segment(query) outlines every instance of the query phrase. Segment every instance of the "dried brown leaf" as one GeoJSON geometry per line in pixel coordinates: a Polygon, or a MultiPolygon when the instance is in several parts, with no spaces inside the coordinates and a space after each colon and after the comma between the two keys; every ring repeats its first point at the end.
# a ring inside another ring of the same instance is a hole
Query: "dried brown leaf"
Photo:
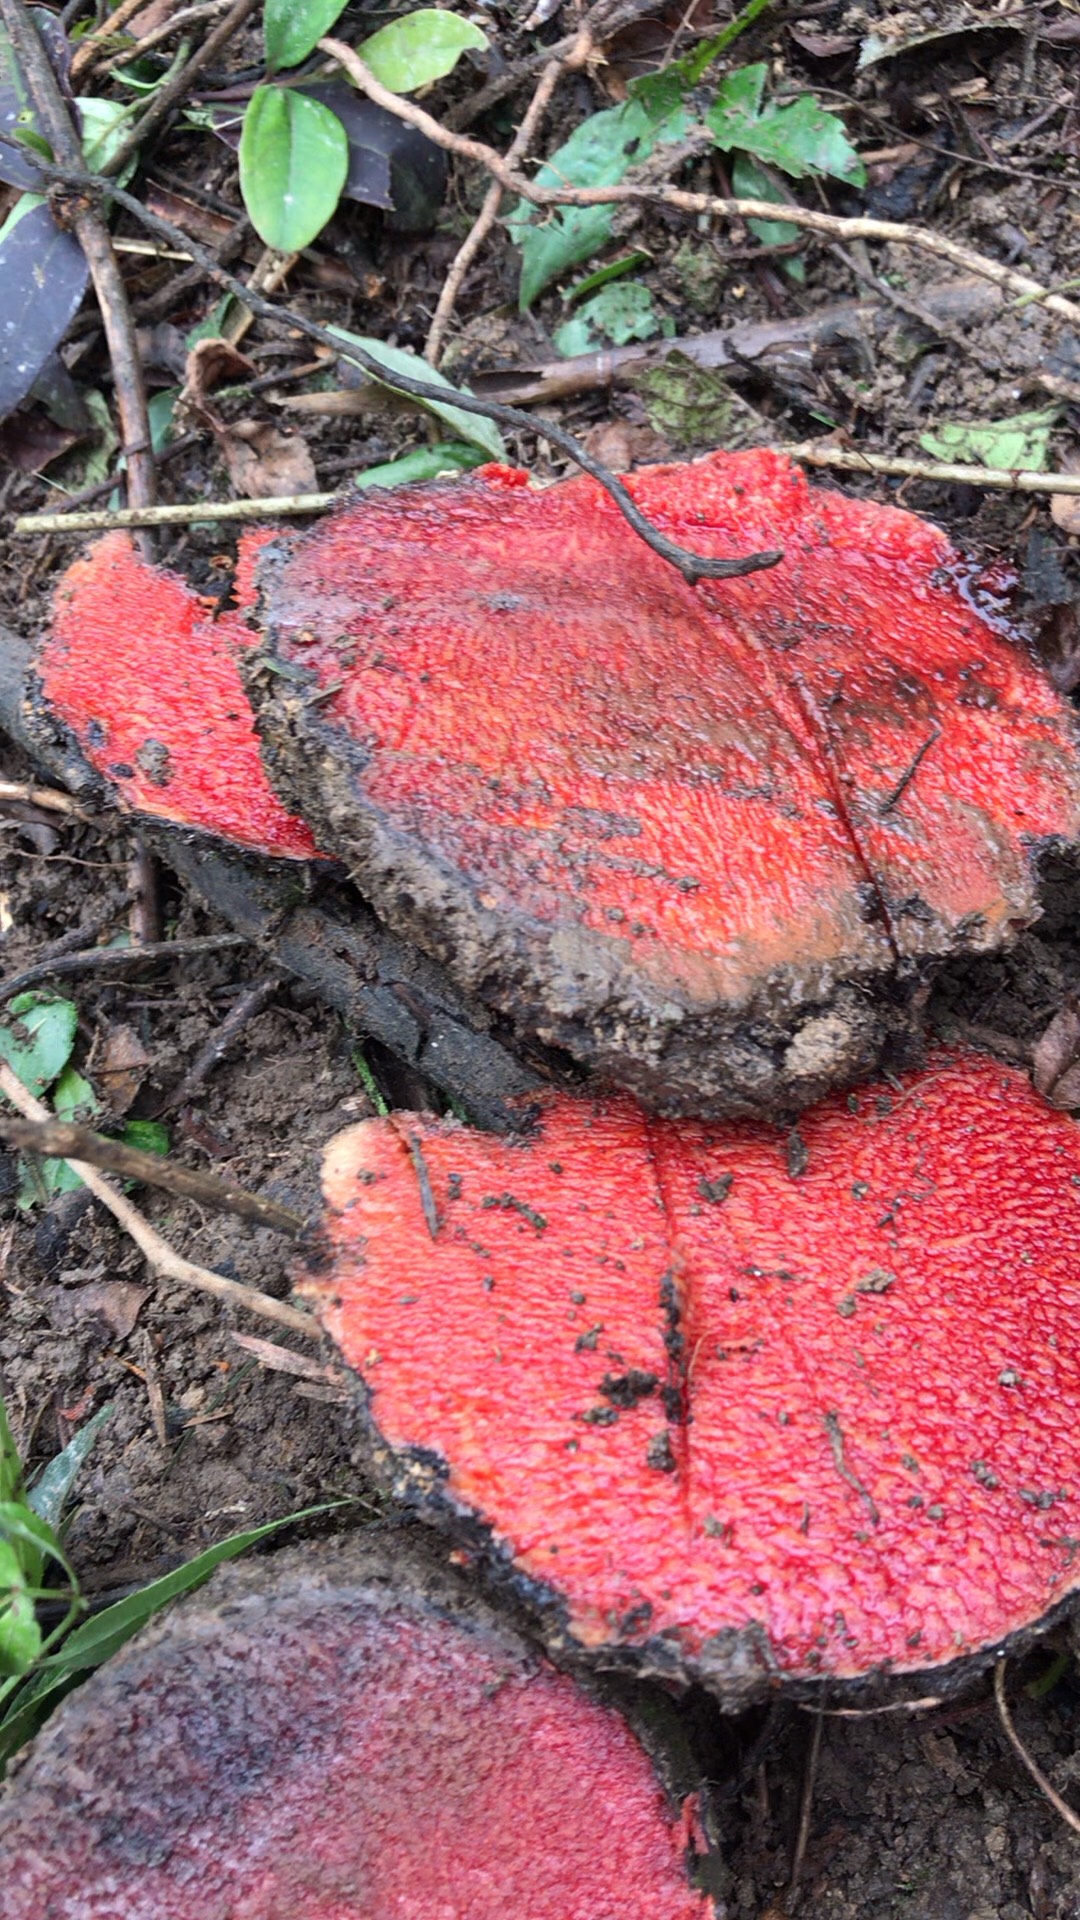
{"type": "Polygon", "coordinates": [[[249,420],[232,423],[218,432],[218,443],[231,480],[237,492],[255,499],[313,492],[317,486],[317,477],[310,451],[301,436],[287,433],[269,423],[249,420]]]}

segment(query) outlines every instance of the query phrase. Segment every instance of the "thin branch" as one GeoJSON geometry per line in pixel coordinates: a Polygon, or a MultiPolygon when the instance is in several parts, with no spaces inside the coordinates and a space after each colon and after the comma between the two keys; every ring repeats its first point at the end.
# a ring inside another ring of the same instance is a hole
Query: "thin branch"
{"type": "MultiPolygon", "coordinates": [[[[73,1161],[69,1163],[93,1195],[104,1205],[139,1248],[154,1273],[161,1279],[193,1288],[310,1338],[318,1337],[319,1328],[309,1314],[181,1257],[107,1177],[85,1162],[73,1161]]],[[[47,1108],[30,1094],[7,1064],[0,1060],[0,1091],[26,1118],[41,1122],[53,1119],[47,1108]]]]}
{"type": "Polygon", "coordinates": [[[994,1695],[1002,1727],[1013,1749],[1041,1792],[1049,1803],[1073,1832],[1080,1835],[1080,1816],[1073,1810],[1052,1785],[1021,1741],[1011,1718],[1005,1691],[1006,1659],[996,1661],[994,1672],[994,1695]]]}
{"type": "Polygon", "coordinates": [[[787,1890],[789,1899],[795,1894],[801,1879],[809,1841],[814,1797],[818,1778],[821,1744],[824,1721],[824,1708],[819,1706],[813,1724],[809,1749],[806,1759],[801,1797],[799,1822],[792,1859],[787,1890]]]}
{"type": "Polygon", "coordinates": [[[484,114],[492,106],[541,69],[549,59],[563,59],[572,49],[578,32],[586,29],[597,43],[657,11],[661,0],[596,0],[573,32],[551,45],[538,47],[530,54],[509,64],[495,77],[465,99],[454,111],[454,124],[467,124],[484,114]]]}
{"type": "MultiPolygon", "coordinates": [[[[277,306],[230,273],[216,258],[160,216],[150,214],[138,199],[101,178],[36,160],[37,169],[47,178],[55,178],[83,190],[108,196],[170,245],[183,244],[208,277],[238,297],[261,318],[330,347],[339,358],[357,365],[377,382],[416,399],[446,404],[450,398],[459,409],[547,439],[600,485],[645,544],[676,569],[691,586],[699,580],[737,577],[775,565],[784,557],[780,549],[726,560],[703,555],[672,542],[641,511],[628,488],[565,430],[549,420],[534,419],[525,412],[391,370],[373,354],[310,320],[303,314],[277,306]]],[[[0,5],[11,5],[13,0],[0,0],[0,5]]]]}
{"type": "Polygon", "coordinates": [[[90,817],[71,795],[30,782],[8,781],[0,781],[0,805],[15,803],[31,804],[44,810],[67,814],[81,821],[87,821],[90,817]]]}
{"type": "Polygon", "coordinates": [[[235,0],[235,4],[186,62],[163,83],[154,95],[146,111],[134,125],[126,138],[111,155],[103,171],[108,175],[118,175],[133,157],[138,156],[151,135],[155,134],[169,114],[185,96],[200,72],[230,40],[237,29],[254,10],[257,0],[235,0]]]}
{"type": "Polygon", "coordinates": [[[342,501],[341,493],[319,493],[315,494],[173,504],[141,508],[60,512],[21,516],[12,523],[14,532],[25,534],[79,533],[124,528],[198,524],[204,522],[264,520],[269,517],[289,517],[324,512],[342,501]]]}
{"type": "MultiPolygon", "coordinates": [[[[85,255],[101,311],[115,387],[127,473],[128,496],[134,506],[149,506],[156,498],[156,480],[142,364],[125,287],[102,211],[91,205],[77,204],[70,215],[71,228],[85,255]]],[[[81,146],[34,20],[19,0],[0,0],[0,8],[14,53],[55,156],[61,166],[79,168],[83,163],[81,146]]]]}
{"type": "MultiPolygon", "coordinates": [[[[502,155],[484,143],[448,130],[415,104],[389,92],[375,78],[354,50],[334,38],[323,38],[318,46],[338,61],[359,90],[446,150],[482,166],[505,188],[539,207],[567,206],[582,207],[628,203],[650,203],[693,214],[740,219],[776,219],[776,203],[756,199],[714,196],[675,188],[628,184],[575,188],[541,188],[506,165],[502,155]]],[[[1080,322],[1080,306],[1028,277],[931,229],[863,216],[842,217],[819,210],[784,204],[783,219],[806,230],[841,240],[874,240],[902,245],[945,258],[1076,324],[1080,322]]]]}
{"type": "MultiPolygon", "coordinates": [[[[503,188],[497,180],[490,187],[472,228],[451,264],[440,295],[424,349],[424,358],[434,367],[438,366],[445,334],[466,274],[495,224],[502,206],[503,188]]],[[[526,155],[562,75],[585,64],[593,46],[591,35],[583,30],[564,59],[552,59],[544,69],[531,101],[505,157],[506,165],[512,166],[526,155]]]]}
{"type": "MultiPolygon", "coordinates": [[[[104,63],[104,71],[123,79],[122,68],[142,56],[148,51],[174,37],[186,28],[216,17],[224,11],[229,0],[202,0],[202,4],[194,4],[181,8],[165,22],[141,35],[133,44],[109,56],[104,63]]],[[[140,0],[140,5],[145,5],[145,0],[140,0]]]]}
{"type": "Polygon", "coordinates": [[[73,80],[77,79],[94,64],[109,42],[145,4],[145,0],[118,0],[118,4],[101,24],[89,32],[80,42],[73,55],[71,65],[71,76],[73,80]]]}
{"type": "Polygon", "coordinates": [[[778,451],[811,466],[853,472],[912,478],[942,484],[964,484],[988,489],[1050,495],[1080,495],[1080,474],[1045,473],[1022,469],[993,468],[970,464],[925,462],[907,458],[880,455],[851,448],[832,447],[825,441],[782,446],[778,451]]]}
{"type": "Polygon", "coordinates": [[[244,935],[235,933],[203,936],[124,947],[96,947],[47,959],[43,959],[0,982],[0,1001],[5,1001],[42,979],[74,976],[140,966],[147,961],[184,959],[192,955],[222,951],[251,944],[244,935]]]}
{"type": "Polygon", "coordinates": [[[248,988],[240,995],[202,1048],[178,1085],[165,1103],[163,1111],[168,1112],[183,1106],[194,1098],[215,1066],[221,1061],[228,1049],[243,1029],[273,998],[281,987],[285,976],[279,973],[271,973],[248,988]]]}
{"type": "Polygon", "coordinates": [[[123,1141],[106,1137],[87,1127],[51,1118],[40,1121],[27,1119],[10,1120],[0,1117],[0,1138],[22,1151],[91,1165],[125,1178],[136,1180],[297,1239],[306,1225],[298,1214],[205,1171],[188,1168],[160,1155],[132,1147],[123,1141]]]}

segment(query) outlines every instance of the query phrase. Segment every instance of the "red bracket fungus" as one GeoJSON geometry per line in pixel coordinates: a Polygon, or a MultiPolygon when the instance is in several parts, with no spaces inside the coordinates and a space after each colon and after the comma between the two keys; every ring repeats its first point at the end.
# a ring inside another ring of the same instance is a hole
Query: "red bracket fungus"
{"type": "Polygon", "coordinates": [[[1080,764],[1074,720],[939,530],[910,514],[814,488],[783,458],[759,451],[640,471],[626,480],[643,510],[674,539],[717,557],[778,543],[786,556],[774,570],[691,588],[640,541],[600,489],[583,477],[538,491],[507,470],[369,497],[307,531],[244,537],[233,609],[217,617],[178,577],[145,565],[124,536],[108,536],[67,572],[38,665],[43,716],[61,723],[129,807],[266,853],[308,859],[319,846],[344,862],[384,923],[443,964],[456,988],[666,1112],[761,1114],[798,1108],[875,1066],[891,1033],[912,1025],[911,990],[927,961],[996,945],[1039,912],[1034,861],[1041,846],[1080,838],[1080,764]],[[258,709],[268,783],[240,673],[258,709]]]}
{"type": "Polygon", "coordinates": [[[249,675],[274,783],[344,861],[380,916],[443,962],[456,984],[667,1112],[757,1111],[803,1105],[874,1064],[890,1013],[864,989],[934,956],[995,946],[1038,912],[1032,857],[1041,842],[1080,834],[1080,763],[1071,711],[973,589],[972,574],[939,530],[907,513],[810,488],[798,467],[757,451],[638,471],[626,480],[642,510],[672,538],[714,557],[779,544],[785,559],[766,573],[690,587],[641,543],[599,487],[584,477],[538,491],[507,470],[375,497],[262,549],[255,567],[271,672],[249,675]]]}
{"type": "Polygon", "coordinates": [[[324,1161],[325,1251],[302,1288],[363,1385],[373,1461],[384,1482],[428,1517],[455,1528],[526,1592],[552,1644],[586,1651],[600,1661],[702,1681],[731,1709],[774,1688],[935,1670],[937,1680],[1038,1622],[1080,1583],[1078,1424],[1080,1417],[1080,1130],[1041,1100],[1024,1076],[975,1053],[940,1052],[924,1072],[831,1099],[785,1137],[763,1126],[657,1120],[630,1101],[552,1097],[528,1137],[503,1140],[417,1115],[366,1122],[333,1140],[324,1161]]]}
{"type": "Polygon", "coordinates": [[[310,829],[277,800],[262,768],[252,712],[240,677],[239,660],[257,639],[246,619],[252,558],[268,534],[245,535],[235,583],[238,608],[217,615],[178,575],[145,562],[126,533],[108,534],[68,568],[57,593],[52,628],[35,664],[48,721],[58,721],[73,736],[84,759],[128,807],[159,820],[204,830],[266,855],[296,860],[318,856],[310,829]]]}
{"type": "Polygon", "coordinates": [[[134,1642],[61,1706],[0,1801],[0,1909],[7,1920],[353,1920],[707,1920],[713,1901],[688,1883],[685,1860],[697,1825],[693,1797],[674,1807],[649,1754],[620,1713],[531,1651],[447,1570],[436,1570],[398,1535],[383,1533],[230,1571],[134,1642]]]}

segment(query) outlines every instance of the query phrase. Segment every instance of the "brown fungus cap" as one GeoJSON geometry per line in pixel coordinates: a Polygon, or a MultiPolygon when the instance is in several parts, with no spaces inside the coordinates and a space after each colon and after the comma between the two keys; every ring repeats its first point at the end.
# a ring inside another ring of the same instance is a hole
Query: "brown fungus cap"
{"type": "Polygon", "coordinates": [[[911,514],[810,487],[800,469],[771,452],[747,452],[636,472],[626,481],[643,510],[675,540],[712,556],[782,546],[782,564],[742,579],[689,585],[641,543],[604,493],[585,477],[537,491],[507,470],[370,497],[318,525],[264,547],[254,564],[269,659],[250,679],[272,778],[389,924],[443,961],[458,985],[666,1112],[755,1112],[802,1105],[873,1067],[896,1009],[889,979],[932,957],[997,946],[1038,912],[1033,860],[1040,842],[1075,839],[1080,829],[1080,764],[1072,715],[977,589],[972,573],[939,530],[911,514]]]}
{"type": "Polygon", "coordinates": [[[1041,1100],[1023,1075],[976,1054],[941,1052],[922,1073],[869,1086],[810,1111],[788,1137],[761,1126],[659,1121],[627,1099],[552,1098],[526,1139],[502,1140],[426,1116],[367,1121],[332,1140],[324,1161],[325,1253],[303,1288],[363,1386],[373,1459],[385,1482],[428,1517],[477,1545],[530,1596],[552,1640],[599,1659],[702,1681],[734,1708],[778,1686],[955,1671],[1036,1624],[1080,1583],[1080,1129],[1041,1100]]]}
{"type": "Polygon", "coordinates": [[[532,1920],[709,1920],[714,1905],[686,1877],[696,1802],[672,1803],[649,1754],[621,1715],[535,1653],[454,1577],[393,1529],[335,1545],[312,1546],[230,1571],[141,1636],[62,1705],[0,1798],[0,1913],[4,1920],[532,1920]]]}

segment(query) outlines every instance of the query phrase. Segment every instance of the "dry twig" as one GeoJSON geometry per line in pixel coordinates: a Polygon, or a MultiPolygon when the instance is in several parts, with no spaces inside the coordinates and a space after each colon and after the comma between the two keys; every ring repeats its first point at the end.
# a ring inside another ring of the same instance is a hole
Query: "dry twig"
{"type": "Polygon", "coordinates": [[[305,495],[181,503],[141,508],[44,513],[17,517],[13,523],[13,532],[27,534],[77,533],[124,528],[198,524],[202,522],[264,520],[268,518],[301,516],[325,511],[341,501],[341,494],[319,493],[305,495]]]}
{"type": "MultiPolygon", "coordinates": [[[[503,189],[497,180],[490,187],[474,224],[451,265],[441,291],[424,349],[424,357],[434,367],[438,366],[445,334],[466,274],[495,223],[502,205],[503,189]]],[[[526,156],[532,140],[545,114],[559,80],[565,72],[577,69],[586,64],[593,47],[591,35],[583,29],[564,59],[552,59],[543,70],[531,101],[505,157],[506,164],[511,167],[526,156]]]]}
{"type": "Polygon", "coordinates": [[[825,441],[782,446],[779,450],[792,458],[816,467],[917,479],[942,484],[963,484],[997,490],[1050,495],[1080,495],[1080,474],[1045,473],[1021,469],[1012,470],[957,463],[937,463],[870,453],[854,448],[834,447],[825,441]]]}
{"type": "Polygon", "coordinates": [[[303,1232],[305,1221],[293,1211],[209,1173],[181,1165],[161,1155],[139,1149],[78,1124],[48,1118],[42,1121],[0,1119],[0,1137],[21,1151],[83,1163],[150,1185],[294,1238],[303,1232]]]}
{"type": "MultiPolygon", "coordinates": [[[[483,142],[452,132],[413,103],[389,92],[377,80],[354,50],[334,38],[324,38],[318,46],[338,61],[356,86],[376,103],[408,123],[444,149],[484,167],[503,188],[540,207],[650,203],[693,214],[724,218],[776,220],[776,203],[756,199],[714,196],[675,188],[628,184],[582,188],[541,188],[506,165],[503,156],[483,142]]],[[[975,273],[1073,323],[1080,324],[1080,305],[1012,268],[928,228],[863,216],[845,217],[785,203],[784,221],[840,241],[874,240],[901,245],[948,259],[965,271],[975,273]]]]}
{"type": "Polygon", "coordinates": [[[104,171],[109,175],[119,175],[131,159],[136,156],[190,89],[199,72],[212,61],[254,9],[258,0],[235,0],[235,4],[185,63],[176,70],[155,92],[145,112],[135,124],[126,138],[111,155],[104,171]]]}
{"type": "Polygon", "coordinates": [[[1006,1659],[996,1661],[994,1672],[994,1695],[1002,1728],[1014,1751],[1045,1798],[1074,1833],[1080,1834],[1080,1817],[1055,1789],[1021,1741],[1011,1717],[1005,1691],[1006,1659]]]}
{"type": "Polygon", "coordinates": [[[111,40],[145,4],[145,0],[118,0],[118,4],[101,24],[87,33],[76,48],[71,61],[71,78],[76,81],[96,62],[111,40]]]}
{"type": "MultiPolygon", "coordinates": [[[[154,1273],[161,1279],[193,1288],[310,1338],[318,1336],[318,1327],[309,1314],[190,1261],[179,1255],[107,1176],[83,1161],[69,1162],[91,1193],[104,1205],[139,1248],[154,1273]]],[[[47,1108],[30,1094],[5,1061],[0,1061],[0,1091],[26,1118],[41,1122],[53,1120],[47,1108]]]]}
{"type": "Polygon", "coordinates": [[[79,803],[71,795],[30,782],[0,780],[0,805],[7,803],[31,804],[44,810],[67,814],[81,821],[87,821],[89,817],[79,803]]]}
{"type": "MultiPolygon", "coordinates": [[[[185,503],[153,508],[29,515],[16,518],[12,528],[17,533],[71,533],[146,526],[195,524],[206,521],[246,521],[315,514],[340,505],[347,496],[341,492],[249,500],[185,503]]],[[[984,488],[1047,495],[1080,496],[1080,474],[1049,473],[930,462],[874,454],[814,442],[779,446],[776,451],[814,467],[912,478],[940,484],[965,484],[984,488]]]]}
{"type": "Polygon", "coordinates": [[[233,933],[202,936],[122,947],[97,947],[44,958],[0,982],[0,1002],[7,1000],[42,979],[74,976],[137,967],[148,961],[183,959],[194,955],[222,951],[251,944],[244,935],[233,933]]]}

